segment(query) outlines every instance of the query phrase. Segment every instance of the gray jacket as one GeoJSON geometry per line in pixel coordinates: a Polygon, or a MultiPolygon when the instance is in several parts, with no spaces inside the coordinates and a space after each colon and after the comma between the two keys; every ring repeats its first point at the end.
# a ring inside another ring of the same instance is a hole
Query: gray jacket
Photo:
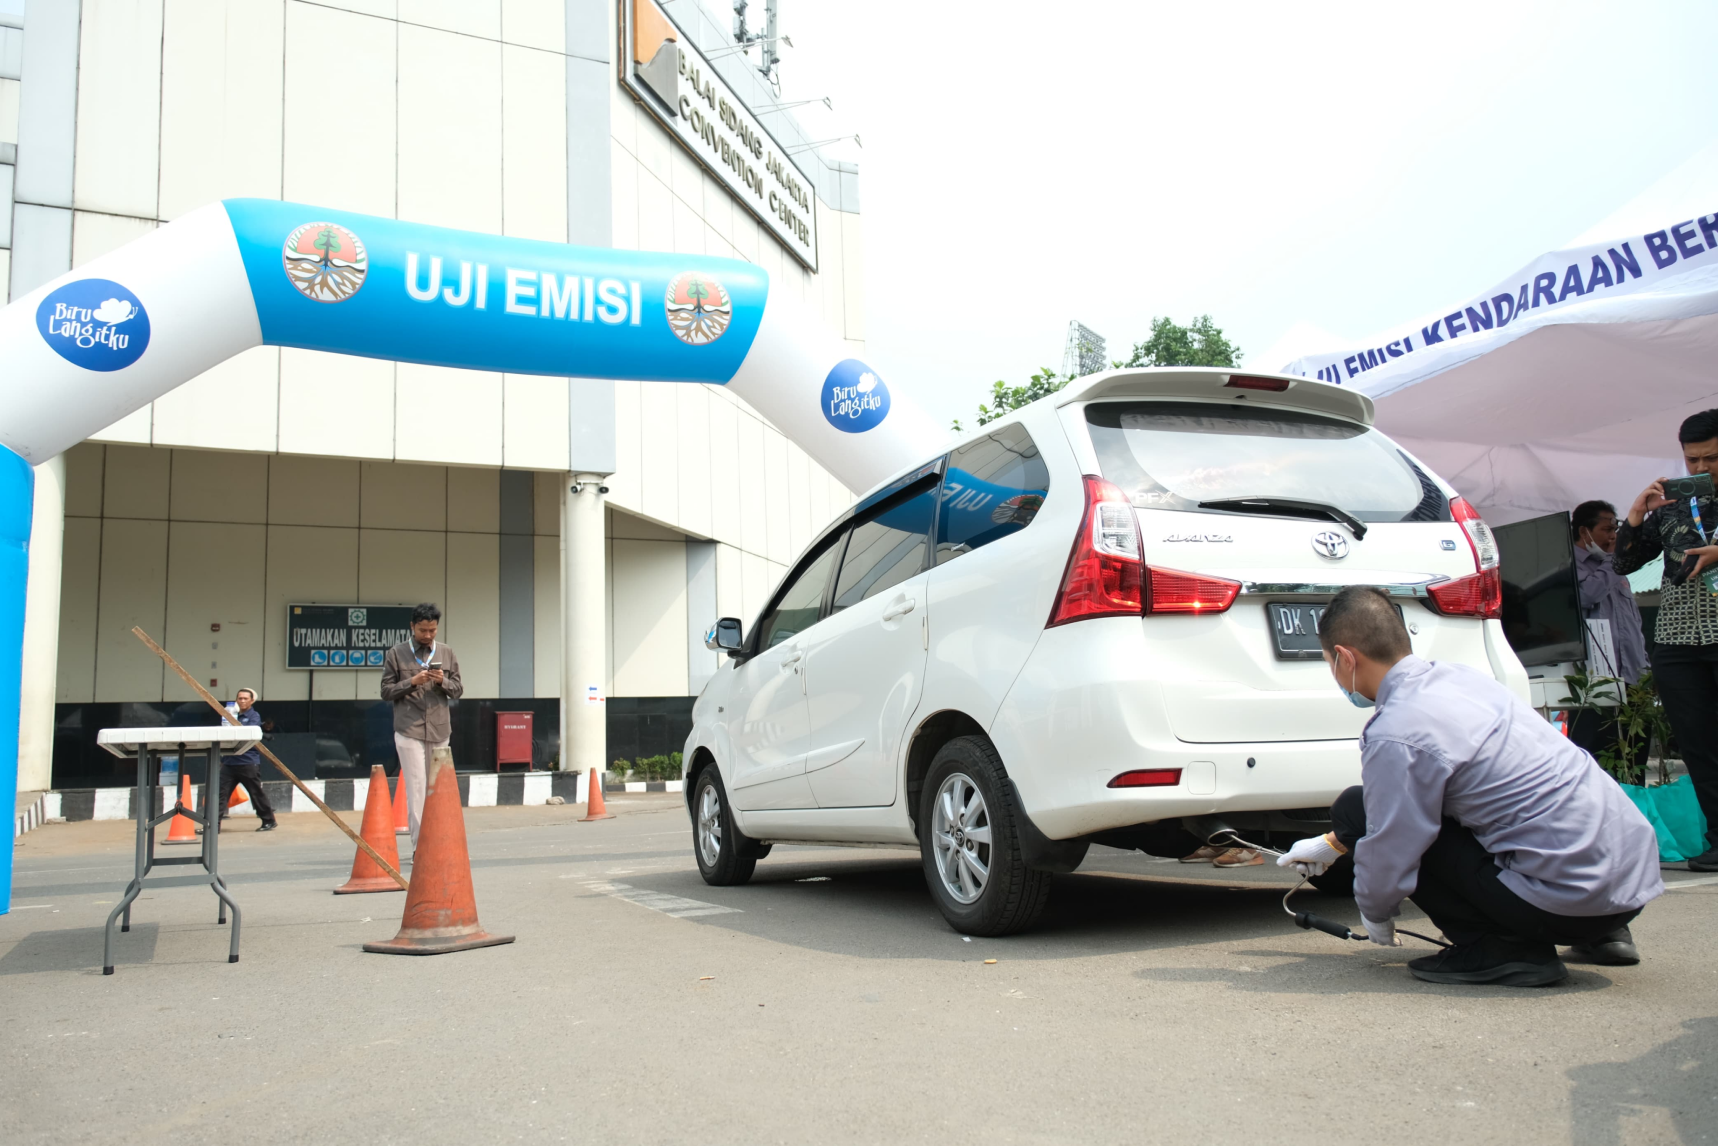
{"type": "Polygon", "coordinates": [[[407,738],[439,744],[449,740],[451,733],[449,702],[458,700],[463,693],[457,657],[449,647],[437,643],[432,650],[408,641],[395,645],[386,652],[380,686],[380,696],[394,705],[394,732],[407,738]],[[413,685],[410,680],[433,660],[439,662],[446,677],[441,684],[413,685]]]}
{"type": "Polygon", "coordinates": [[[1410,654],[1387,673],[1376,697],[1378,710],[1360,737],[1367,830],[1355,847],[1355,898],[1366,919],[1390,920],[1417,885],[1420,860],[1448,816],[1471,830],[1499,866],[1501,882],[1524,900],[1548,912],[1569,916],[1600,916],[1637,909],[1663,892],[1655,830],[1597,763],[1497,681],[1465,666],[1431,662],[1410,654]]]}
{"type": "Polygon", "coordinates": [[[1642,619],[1628,580],[1616,571],[1610,554],[1577,548],[1575,558],[1581,608],[1584,618],[1609,621],[1616,664],[1608,667],[1595,663],[1588,665],[1592,676],[1615,676],[1631,684],[1637,683],[1648,666],[1642,619]]]}

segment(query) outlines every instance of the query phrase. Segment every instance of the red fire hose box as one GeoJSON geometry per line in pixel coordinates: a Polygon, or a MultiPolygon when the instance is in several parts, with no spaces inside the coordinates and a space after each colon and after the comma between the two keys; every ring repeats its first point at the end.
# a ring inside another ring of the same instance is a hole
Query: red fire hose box
{"type": "Polygon", "coordinates": [[[497,722],[497,766],[504,764],[525,764],[528,768],[532,765],[533,721],[535,715],[531,712],[497,712],[496,716],[497,722]]]}

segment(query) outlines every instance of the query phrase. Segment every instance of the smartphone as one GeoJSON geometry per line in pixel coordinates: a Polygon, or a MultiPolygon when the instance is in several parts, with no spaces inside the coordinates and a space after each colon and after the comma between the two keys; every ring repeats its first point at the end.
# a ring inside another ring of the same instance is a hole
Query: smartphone
{"type": "Polygon", "coordinates": [[[1663,485],[1665,496],[1672,500],[1681,500],[1693,497],[1713,497],[1715,491],[1713,478],[1708,472],[1694,475],[1665,479],[1663,485]]]}
{"type": "Polygon", "coordinates": [[[1687,555],[1679,568],[1671,579],[1671,585],[1680,585],[1687,581],[1692,574],[1699,559],[1696,555],[1687,555]]]}
{"type": "Polygon", "coordinates": [[[433,660],[426,666],[429,671],[441,671],[443,667],[439,660],[433,660]]]}

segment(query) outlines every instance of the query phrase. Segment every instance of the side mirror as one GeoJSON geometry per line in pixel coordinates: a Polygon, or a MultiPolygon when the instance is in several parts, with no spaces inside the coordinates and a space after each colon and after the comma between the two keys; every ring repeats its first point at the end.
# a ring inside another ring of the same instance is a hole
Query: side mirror
{"type": "Polygon", "coordinates": [[[713,651],[736,652],[742,647],[742,626],[740,620],[730,617],[718,620],[707,630],[704,641],[706,648],[713,651]]]}

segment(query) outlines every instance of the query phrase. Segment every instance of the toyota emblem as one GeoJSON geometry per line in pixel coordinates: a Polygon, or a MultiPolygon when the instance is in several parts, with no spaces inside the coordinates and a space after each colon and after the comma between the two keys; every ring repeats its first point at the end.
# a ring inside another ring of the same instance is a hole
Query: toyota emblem
{"type": "Polygon", "coordinates": [[[1349,549],[1348,541],[1342,534],[1333,530],[1326,530],[1315,534],[1311,540],[1312,547],[1320,556],[1334,560],[1342,559],[1347,556],[1349,549]]]}

